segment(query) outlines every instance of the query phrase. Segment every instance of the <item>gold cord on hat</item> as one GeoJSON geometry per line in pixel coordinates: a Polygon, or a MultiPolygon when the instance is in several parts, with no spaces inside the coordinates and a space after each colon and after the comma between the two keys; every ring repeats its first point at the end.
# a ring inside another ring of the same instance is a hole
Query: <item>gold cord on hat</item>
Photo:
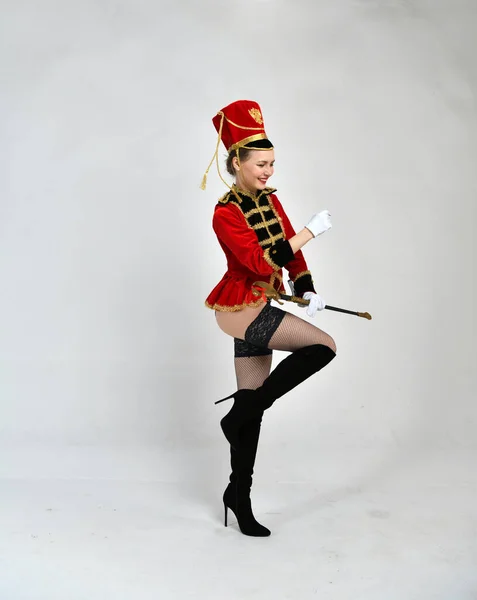
{"type": "Polygon", "coordinates": [[[222,133],[224,120],[225,116],[221,110],[217,114],[221,116],[221,120],[219,128],[218,137],[216,148],[213,156],[207,168],[202,180],[201,187],[202,191],[206,189],[207,180],[207,176],[210,169],[214,161],[216,161],[217,169],[219,176],[222,181],[234,194],[240,203],[242,200],[235,190],[221,175],[218,157],[218,152],[221,140],[222,133]]]}
{"type": "Polygon", "coordinates": [[[224,120],[225,116],[223,112],[219,111],[217,114],[221,116],[220,126],[219,127],[218,138],[215,151],[213,156],[206,170],[202,180],[201,187],[202,191],[206,189],[207,180],[207,176],[210,169],[215,159],[216,160],[217,168],[219,176],[224,183],[231,189],[232,189],[230,185],[224,180],[220,172],[218,157],[218,152],[220,144],[223,127],[224,120]]]}
{"type": "Polygon", "coordinates": [[[218,111],[220,112],[216,113],[221,115],[221,119],[218,134],[218,138],[214,154],[204,174],[200,188],[204,191],[206,188],[207,180],[207,176],[211,166],[218,155],[218,151],[220,143],[224,120],[225,115],[222,111],[218,111]]]}
{"type": "Polygon", "coordinates": [[[248,126],[242,126],[230,120],[229,118],[225,117],[228,123],[240,129],[254,131],[263,131],[263,126],[261,127],[251,127],[247,125],[248,126]]]}

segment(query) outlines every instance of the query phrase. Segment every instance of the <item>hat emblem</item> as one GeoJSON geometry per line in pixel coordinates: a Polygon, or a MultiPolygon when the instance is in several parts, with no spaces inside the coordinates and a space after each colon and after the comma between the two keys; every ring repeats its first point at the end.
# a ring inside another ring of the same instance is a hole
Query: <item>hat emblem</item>
{"type": "Polygon", "coordinates": [[[263,123],[263,121],[261,113],[257,108],[251,108],[249,111],[249,113],[254,120],[254,121],[260,125],[264,124],[263,123]]]}

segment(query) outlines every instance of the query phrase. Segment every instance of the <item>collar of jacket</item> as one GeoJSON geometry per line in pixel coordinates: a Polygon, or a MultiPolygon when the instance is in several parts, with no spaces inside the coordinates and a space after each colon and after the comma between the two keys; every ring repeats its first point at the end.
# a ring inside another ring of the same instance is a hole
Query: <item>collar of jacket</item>
{"type": "Polygon", "coordinates": [[[237,200],[237,195],[242,199],[249,198],[255,201],[259,200],[263,195],[268,195],[277,191],[275,188],[267,187],[260,191],[258,195],[242,189],[233,184],[232,189],[227,192],[224,196],[219,199],[219,203],[225,204],[232,200],[237,200]]]}

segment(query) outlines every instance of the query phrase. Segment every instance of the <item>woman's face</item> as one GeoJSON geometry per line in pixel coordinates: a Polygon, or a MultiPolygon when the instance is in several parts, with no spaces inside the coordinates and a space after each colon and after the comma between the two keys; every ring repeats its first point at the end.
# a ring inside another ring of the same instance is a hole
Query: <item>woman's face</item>
{"type": "Polygon", "coordinates": [[[264,189],[267,185],[267,180],[273,175],[275,158],[273,149],[269,150],[256,150],[252,151],[246,161],[241,160],[239,165],[235,157],[233,161],[236,171],[236,180],[238,187],[253,193],[264,189]]]}

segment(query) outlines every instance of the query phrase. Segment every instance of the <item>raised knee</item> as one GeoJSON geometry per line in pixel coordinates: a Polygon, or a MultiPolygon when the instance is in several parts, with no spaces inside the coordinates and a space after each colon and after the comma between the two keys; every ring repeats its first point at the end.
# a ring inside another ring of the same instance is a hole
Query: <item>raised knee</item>
{"type": "Polygon", "coordinates": [[[336,355],[336,345],[333,339],[329,337],[329,340],[321,340],[321,342],[316,344],[304,347],[298,351],[305,357],[307,357],[312,360],[315,360],[315,358],[320,362],[325,359],[326,364],[332,360],[336,355]]]}
{"type": "Polygon", "coordinates": [[[336,344],[333,338],[330,337],[328,341],[327,345],[335,354],[337,353],[337,349],[336,344]]]}

